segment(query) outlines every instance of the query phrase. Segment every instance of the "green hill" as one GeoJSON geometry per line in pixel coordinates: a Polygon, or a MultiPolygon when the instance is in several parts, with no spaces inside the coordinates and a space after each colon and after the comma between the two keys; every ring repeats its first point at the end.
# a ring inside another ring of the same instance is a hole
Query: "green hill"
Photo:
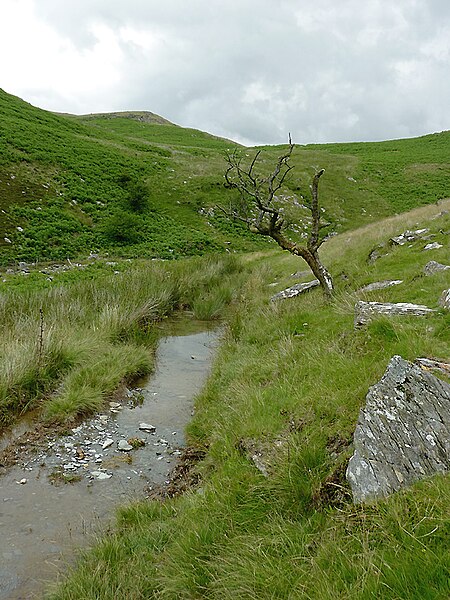
{"type": "Polygon", "coordinates": [[[250,247],[241,228],[219,223],[213,226],[198,211],[216,197],[215,189],[221,187],[217,175],[221,172],[222,154],[231,143],[201,132],[180,128],[161,119],[156,123],[138,113],[135,120],[126,115],[72,117],[57,115],[37,109],[5,93],[0,91],[0,109],[2,116],[0,127],[0,205],[3,217],[0,227],[2,261],[60,259],[86,254],[93,250],[128,256],[156,256],[166,258],[224,250],[226,241],[233,241],[238,249],[250,247]],[[133,208],[133,194],[135,190],[143,203],[133,208]]]}
{"type": "MultiPolygon", "coordinates": [[[[179,127],[150,112],[132,112],[77,116],[54,114],[34,107],[0,90],[0,210],[0,262],[64,259],[87,255],[93,251],[113,255],[169,258],[215,251],[256,249],[266,243],[252,236],[241,225],[232,224],[211,208],[227,200],[227,192],[223,187],[224,153],[237,144],[196,130],[179,127]]],[[[338,232],[448,196],[450,133],[445,132],[414,139],[375,143],[298,146],[292,161],[297,168],[285,191],[287,195],[305,193],[315,166],[327,169],[321,190],[324,207],[338,232]]],[[[280,147],[265,147],[261,167],[271,165],[280,152],[280,147]]]]}

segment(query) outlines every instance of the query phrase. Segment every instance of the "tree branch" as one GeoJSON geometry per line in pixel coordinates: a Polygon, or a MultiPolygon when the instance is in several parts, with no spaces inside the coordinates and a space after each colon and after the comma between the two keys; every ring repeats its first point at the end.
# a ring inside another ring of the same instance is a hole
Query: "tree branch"
{"type": "Polygon", "coordinates": [[[294,145],[289,134],[289,145],[286,151],[278,158],[272,171],[265,178],[258,175],[257,170],[258,159],[261,155],[261,150],[257,151],[248,165],[244,167],[243,158],[235,151],[225,156],[228,164],[225,174],[225,187],[238,190],[242,201],[242,213],[233,209],[227,210],[220,206],[218,208],[228,217],[246,223],[250,230],[261,235],[270,236],[281,248],[301,257],[305,260],[320,283],[325,294],[328,298],[333,290],[332,278],[319,259],[318,250],[329,236],[320,236],[320,232],[330,225],[321,223],[321,213],[319,205],[319,181],[324,172],[323,168],[315,173],[310,187],[311,201],[305,201],[303,205],[311,211],[311,223],[306,244],[292,242],[282,232],[285,223],[281,208],[272,205],[277,193],[283,186],[289,173],[294,167],[288,163],[294,149],[294,145]],[[250,214],[253,206],[253,216],[246,216],[250,214]]]}

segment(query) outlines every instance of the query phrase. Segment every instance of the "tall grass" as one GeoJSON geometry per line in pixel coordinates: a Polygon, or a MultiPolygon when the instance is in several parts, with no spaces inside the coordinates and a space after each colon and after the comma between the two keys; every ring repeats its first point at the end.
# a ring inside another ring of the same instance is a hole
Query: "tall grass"
{"type": "Polygon", "coordinates": [[[0,296],[0,425],[8,423],[15,415],[37,405],[41,406],[46,418],[66,418],[98,410],[107,395],[113,391],[121,381],[150,372],[153,365],[152,349],[158,336],[157,323],[179,308],[192,309],[199,319],[218,318],[232,300],[242,281],[241,266],[235,257],[224,256],[220,258],[195,259],[171,263],[149,262],[121,273],[105,276],[88,281],[78,281],[41,290],[16,291],[12,288],[0,296]]]}

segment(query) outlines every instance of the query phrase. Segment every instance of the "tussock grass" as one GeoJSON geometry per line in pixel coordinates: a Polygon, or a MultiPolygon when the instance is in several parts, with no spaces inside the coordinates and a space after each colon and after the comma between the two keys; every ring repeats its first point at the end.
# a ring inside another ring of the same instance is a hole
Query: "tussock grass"
{"type": "Polygon", "coordinates": [[[63,420],[98,410],[105,399],[121,382],[149,372],[153,366],[153,350],[159,334],[157,323],[179,308],[191,308],[201,319],[219,318],[238,293],[244,274],[237,258],[224,256],[167,263],[149,262],[113,275],[102,275],[91,280],[82,279],[42,289],[9,287],[0,297],[0,426],[7,424],[15,415],[39,405],[45,418],[63,420]]]}
{"type": "Polygon", "coordinates": [[[401,248],[386,248],[386,255],[371,265],[366,259],[374,243],[385,242],[392,231],[400,234],[409,219],[364,232],[358,231],[330,241],[326,258],[333,273],[345,272],[345,278],[336,277],[337,295],[333,303],[325,304],[318,289],[304,296],[275,304],[268,301],[274,290],[292,284],[291,273],[299,269],[298,262],[279,253],[259,254],[246,259],[246,268],[253,269],[240,293],[240,303],[234,306],[212,375],[197,400],[196,414],[187,430],[191,443],[207,450],[206,458],[197,468],[203,478],[201,487],[167,503],[143,502],[119,510],[117,529],[83,557],[72,576],[49,596],[53,599],[157,598],[163,600],[210,598],[217,600],[285,598],[315,600],[385,598],[393,600],[443,600],[449,596],[449,477],[432,477],[373,505],[354,506],[342,474],[351,452],[352,434],[369,386],[380,379],[393,353],[412,360],[418,356],[449,357],[449,315],[442,310],[424,318],[377,318],[364,330],[353,330],[353,303],[362,297],[359,287],[371,281],[394,278],[393,269],[402,273],[403,285],[364,295],[372,300],[415,301],[435,307],[442,288],[449,283],[442,274],[424,278],[423,267],[430,259],[446,262],[448,215],[432,221],[432,210],[423,221],[444,247],[429,255],[420,241],[401,248]],[[248,448],[259,448],[269,477],[265,478],[255,466],[248,448]]]}

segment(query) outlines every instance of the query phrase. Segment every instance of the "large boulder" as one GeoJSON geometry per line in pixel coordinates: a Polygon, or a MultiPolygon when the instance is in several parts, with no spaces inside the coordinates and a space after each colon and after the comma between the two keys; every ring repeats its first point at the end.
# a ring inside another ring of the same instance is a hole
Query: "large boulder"
{"type": "Polygon", "coordinates": [[[426,476],[444,472],[450,469],[450,385],[420,367],[405,360],[399,356],[393,356],[382,379],[368,390],[365,407],[361,409],[354,436],[354,453],[348,464],[347,475],[355,502],[365,502],[383,497],[426,476]]]}

